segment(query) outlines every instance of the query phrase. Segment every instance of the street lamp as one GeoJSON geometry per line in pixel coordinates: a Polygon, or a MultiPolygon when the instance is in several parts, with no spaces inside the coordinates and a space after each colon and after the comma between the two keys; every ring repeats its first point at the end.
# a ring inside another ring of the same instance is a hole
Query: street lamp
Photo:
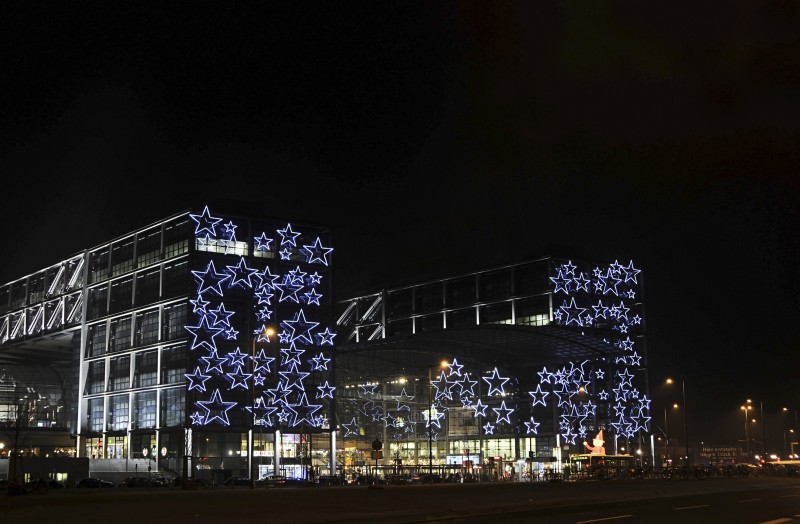
{"type": "Polygon", "coordinates": [[[432,444],[432,423],[431,419],[432,415],[432,405],[433,401],[432,394],[432,378],[431,373],[432,369],[444,369],[448,364],[447,360],[443,360],[439,363],[434,365],[428,366],[428,408],[427,406],[428,414],[428,418],[427,422],[429,442],[429,455],[428,460],[430,480],[432,481],[432,463],[433,459],[432,444]]]}
{"type": "Polygon", "coordinates": [[[745,450],[747,457],[748,461],[750,461],[750,455],[749,436],[748,432],[749,424],[748,410],[752,409],[752,406],[748,405],[743,405],[739,407],[743,411],[744,417],[745,441],[745,450]]]}
{"type": "MultiPolygon", "coordinates": [[[[686,459],[686,464],[687,468],[690,466],[689,449],[688,424],[687,407],[685,387],[685,379],[681,379],[681,385],[683,408],[683,416],[685,445],[686,459]]],[[[667,377],[666,383],[670,385],[674,383],[673,379],[667,377]]]]}
{"type": "MultiPolygon", "coordinates": [[[[252,339],[251,352],[252,374],[253,382],[251,392],[251,406],[255,409],[255,398],[256,394],[255,390],[256,386],[255,381],[256,367],[256,343],[260,340],[269,342],[270,338],[275,332],[274,328],[263,326],[261,332],[256,334],[252,339]]],[[[250,438],[249,473],[250,481],[250,488],[254,490],[255,484],[254,468],[255,462],[255,436],[256,412],[253,408],[251,423],[250,438]]],[[[263,419],[260,428],[260,436],[259,440],[263,447],[263,419]]]]}

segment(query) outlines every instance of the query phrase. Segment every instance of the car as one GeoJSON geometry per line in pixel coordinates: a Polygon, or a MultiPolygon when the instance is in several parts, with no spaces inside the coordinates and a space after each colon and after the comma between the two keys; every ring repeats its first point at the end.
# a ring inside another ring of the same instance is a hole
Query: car
{"type": "Polygon", "coordinates": [[[278,487],[287,485],[287,480],[285,476],[281,475],[270,475],[263,478],[263,485],[267,487],[278,487]]]}
{"type": "Polygon", "coordinates": [[[79,480],[76,485],[77,488],[112,488],[115,486],[112,482],[104,480],[94,477],[90,477],[79,480]]]}
{"type": "Polygon", "coordinates": [[[344,481],[342,477],[337,475],[321,475],[317,477],[317,483],[321,485],[329,486],[338,485],[343,485],[344,481]]]}
{"type": "Polygon", "coordinates": [[[223,482],[223,485],[227,487],[232,487],[251,486],[251,482],[250,478],[246,477],[238,476],[230,477],[223,482]]]}
{"type": "Polygon", "coordinates": [[[123,481],[122,486],[127,487],[160,487],[169,485],[165,478],[159,477],[137,476],[131,476],[133,477],[128,477],[123,481]]]}

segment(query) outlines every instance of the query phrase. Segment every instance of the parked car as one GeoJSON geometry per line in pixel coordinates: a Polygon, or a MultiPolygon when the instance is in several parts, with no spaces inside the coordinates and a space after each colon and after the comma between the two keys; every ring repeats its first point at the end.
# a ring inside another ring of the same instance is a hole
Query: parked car
{"type": "Polygon", "coordinates": [[[343,485],[344,481],[343,478],[337,475],[320,475],[317,479],[317,483],[321,485],[331,486],[334,485],[343,485]]]}
{"type": "Polygon", "coordinates": [[[286,477],[282,475],[269,475],[263,479],[263,484],[267,487],[276,487],[285,486],[287,482],[286,477]]]}
{"type": "Polygon", "coordinates": [[[127,487],[160,487],[167,486],[171,483],[166,478],[162,477],[134,476],[128,477],[123,481],[122,486],[127,487]]]}
{"type": "Polygon", "coordinates": [[[90,477],[79,480],[76,485],[77,488],[112,488],[115,486],[112,482],[93,477],[90,477]]]}
{"type": "Polygon", "coordinates": [[[223,485],[227,487],[232,487],[251,486],[251,480],[247,477],[235,476],[234,477],[230,477],[223,482],[223,485]]]}

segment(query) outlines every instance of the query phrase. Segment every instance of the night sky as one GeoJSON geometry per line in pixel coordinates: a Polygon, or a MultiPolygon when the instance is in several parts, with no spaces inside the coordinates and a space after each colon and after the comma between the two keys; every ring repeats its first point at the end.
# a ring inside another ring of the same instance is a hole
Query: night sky
{"type": "Polygon", "coordinates": [[[335,234],[337,290],[342,298],[388,286],[552,254],[611,262],[633,260],[645,273],[651,386],[656,410],[679,397],[658,386],[666,376],[685,377],[693,439],[742,439],[739,405],[747,398],[762,401],[768,414],[800,405],[796,378],[800,367],[800,271],[798,146],[800,139],[800,5],[789,2],[690,3],[655,6],[649,3],[479,2],[40,2],[0,3],[0,173],[2,177],[0,281],[8,282],[173,213],[220,198],[249,201],[268,215],[329,225],[335,234]]]}

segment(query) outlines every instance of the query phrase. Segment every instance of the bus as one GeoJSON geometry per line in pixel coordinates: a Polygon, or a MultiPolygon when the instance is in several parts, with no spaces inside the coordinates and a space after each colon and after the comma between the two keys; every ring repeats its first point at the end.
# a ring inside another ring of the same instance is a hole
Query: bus
{"type": "Polygon", "coordinates": [[[570,464],[569,468],[572,475],[591,479],[602,480],[616,478],[628,478],[636,474],[636,458],[631,455],[580,454],[574,454],[569,457],[570,464]]]}

